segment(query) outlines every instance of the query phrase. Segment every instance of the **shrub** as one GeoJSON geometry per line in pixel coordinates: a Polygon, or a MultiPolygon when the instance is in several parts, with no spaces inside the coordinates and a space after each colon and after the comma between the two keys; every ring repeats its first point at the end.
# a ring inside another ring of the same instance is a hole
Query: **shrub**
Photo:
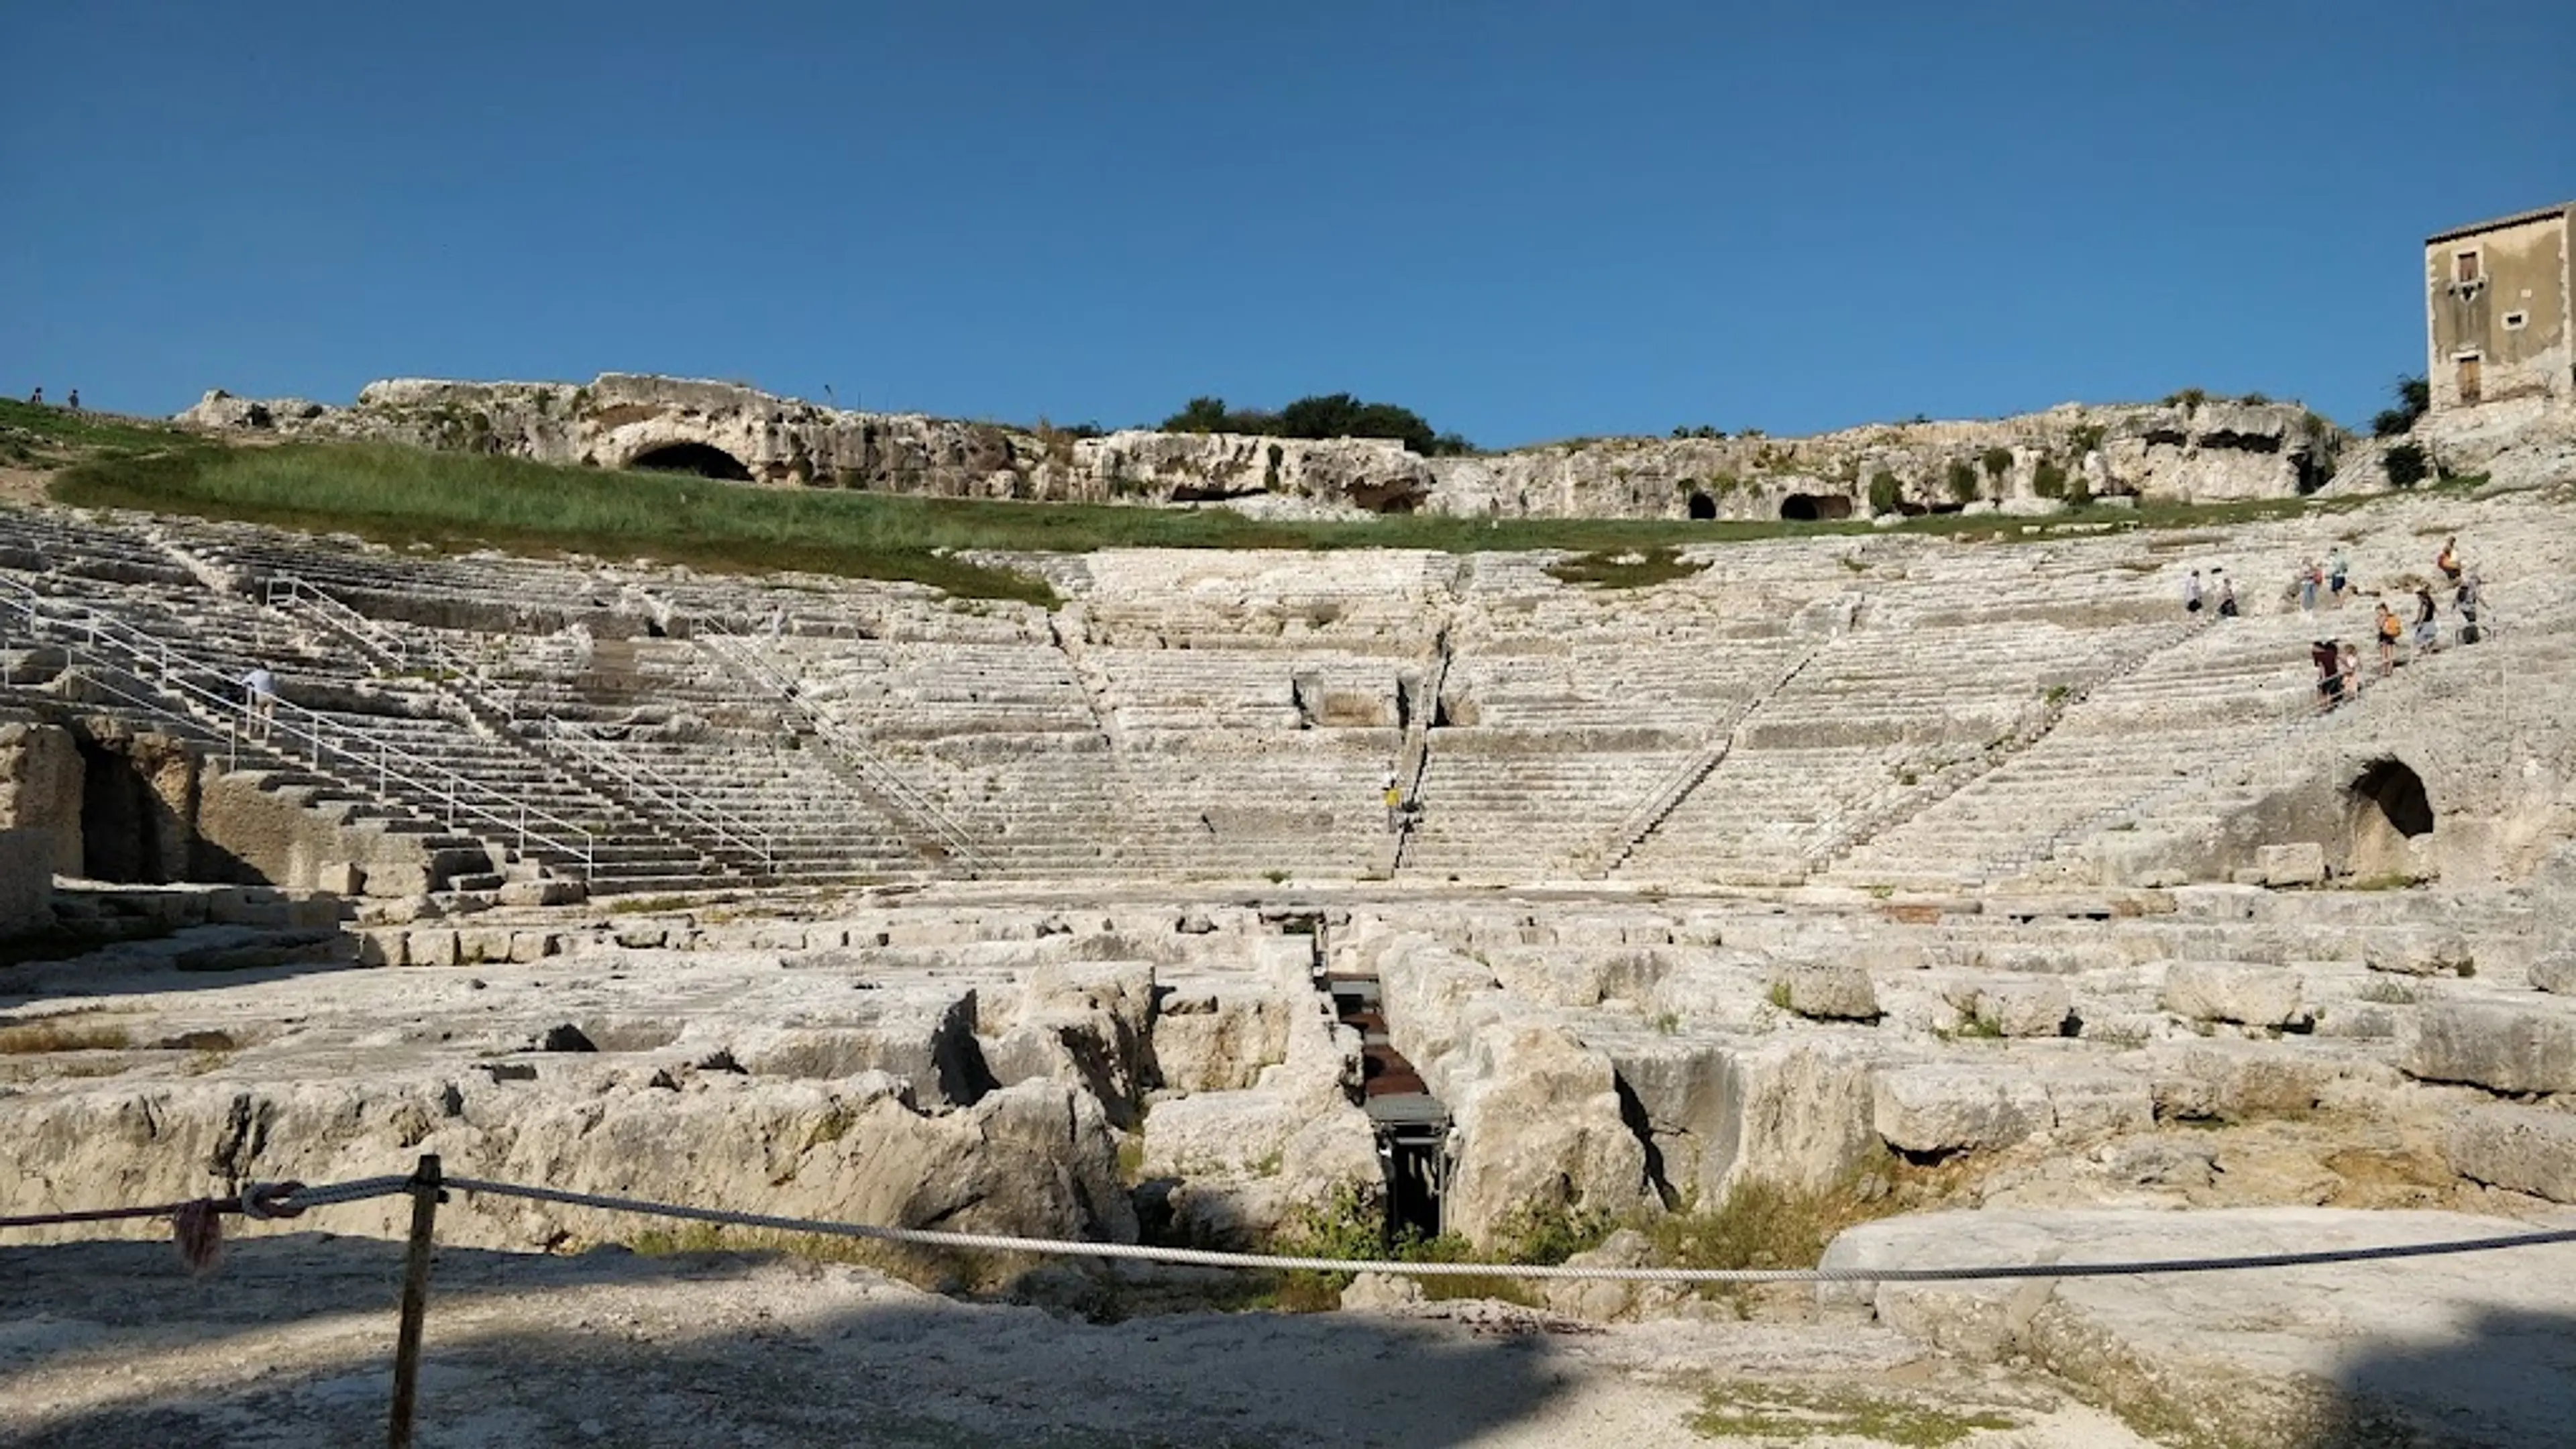
{"type": "Polygon", "coordinates": [[[1902,500],[1902,490],[1900,482],[1892,472],[1880,469],[1871,476],[1868,489],[1870,507],[1873,514],[1884,514],[1898,511],[1902,500]]]}
{"type": "Polygon", "coordinates": [[[2000,479],[2010,470],[2014,462],[2014,455],[2010,449],[2001,446],[1987,448],[1981,456],[1981,462],[1988,479],[2000,479]]]}
{"type": "Polygon", "coordinates": [[[2408,488],[2432,475],[2432,468],[2426,453],[2420,445],[2411,442],[2394,446],[2387,451],[2384,462],[2386,472],[2391,485],[2400,488],[2408,488]]]}
{"type": "Polygon", "coordinates": [[[2033,490],[2039,497],[2053,499],[2065,497],[2067,490],[2067,475],[2064,469],[2052,459],[2043,458],[2036,466],[2033,476],[2033,490]]]}
{"type": "Polygon", "coordinates": [[[2197,408],[2208,401],[2208,395],[2205,390],[2197,387],[2188,387],[2167,395],[2163,400],[2163,405],[2188,409],[2197,408]]]}
{"type": "Polygon", "coordinates": [[[1947,487],[1953,499],[1962,504],[1974,501],[1979,495],[1979,482],[1976,467],[1963,460],[1954,460],[1948,466],[1946,472],[1947,487]]]}

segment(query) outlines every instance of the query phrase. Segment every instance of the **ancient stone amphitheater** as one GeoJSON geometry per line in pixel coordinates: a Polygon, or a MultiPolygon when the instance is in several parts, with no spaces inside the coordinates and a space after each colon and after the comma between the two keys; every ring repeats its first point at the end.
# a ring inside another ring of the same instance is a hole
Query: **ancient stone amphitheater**
{"type": "MultiPolygon", "coordinates": [[[[643,564],[420,555],[230,524],[32,508],[0,512],[0,801],[11,926],[52,928],[0,970],[0,1213],[34,1214],[407,1172],[428,1151],[452,1174],[857,1223],[1226,1248],[1313,1246],[1335,1224],[1609,1268],[1689,1261],[1690,1225],[1819,1214],[1837,1267],[2114,1262],[2462,1239],[2576,1224],[2576,535],[2563,489],[2396,499],[2290,522],[1967,543],[1888,531],[1690,549],[1701,572],[1647,589],[1560,583],[1545,556],[1131,552],[1031,559],[1067,601],[1053,611],[828,578],[717,578],[643,564]],[[2487,581],[2485,634],[2401,655],[2342,709],[2318,711],[2310,641],[2367,638],[2370,598],[2408,599],[2451,533],[2487,581]],[[2342,546],[2361,596],[2311,614],[2283,587],[2296,562],[2342,546]],[[2242,618],[2180,609],[2191,569],[2237,577],[2242,618]],[[277,677],[272,710],[242,702],[254,666],[277,677]]],[[[2563,1443],[2576,1411],[2576,1246],[2222,1274],[1791,1286],[1707,1295],[1627,1282],[1487,1283],[1466,1299],[1366,1274],[1331,1315],[1220,1314],[1235,1277],[1193,1268],[951,1265],[951,1295],[803,1253],[747,1255],[588,1207],[459,1192],[441,1212],[423,1443],[1556,1443],[1568,1440],[2086,1444],[2563,1443]]],[[[0,1259],[0,1432],[22,1443],[344,1442],[378,1432],[406,1201],[397,1195],[242,1228],[212,1281],[94,1223],[12,1232],[0,1259]]]]}

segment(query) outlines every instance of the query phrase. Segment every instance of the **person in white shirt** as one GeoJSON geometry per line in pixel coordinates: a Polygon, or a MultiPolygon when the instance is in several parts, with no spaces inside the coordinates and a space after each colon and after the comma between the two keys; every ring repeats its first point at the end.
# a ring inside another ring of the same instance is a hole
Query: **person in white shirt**
{"type": "Polygon", "coordinates": [[[241,682],[246,692],[246,702],[259,734],[264,737],[273,718],[277,699],[275,676],[265,663],[257,663],[243,677],[241,682]]]}

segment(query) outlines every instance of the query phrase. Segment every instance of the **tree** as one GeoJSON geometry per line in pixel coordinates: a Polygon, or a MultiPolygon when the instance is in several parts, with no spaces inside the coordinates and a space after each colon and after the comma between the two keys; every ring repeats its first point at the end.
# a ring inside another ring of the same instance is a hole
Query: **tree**
{"type": "Polygon", "coordinates": [[[1470,442],[1456,433],[1439,433],[1416,412],[1396,405],[1364,401],[1347,392],[1298,398],[1276,413],[1229,409],[1220,397],[1196,397],[1160,426],[1166,432],[1229,432],[1307,439],[1353,437],[1397,440],[1408,450],[1424,456],[1473,452],[1470,442]]]}
{"type": "Polygon", "coordinates": [[[1211,432],[1224,430],[1228,417],[1223,398],[1211,396],[1191,398],[1184,408],[1161,423],[1159,429],[1166,432],[1211,432]]]}
{"type": "Polygon", "coordinates": [[[2392,393],[2398,405],[2375,414],[2372,424],[2373,436],[2381,438],[2397,437],[2411,431],[2430,406],[2429,380],[2422,375],[2400,376],[2392,386],[2392,393]]]}

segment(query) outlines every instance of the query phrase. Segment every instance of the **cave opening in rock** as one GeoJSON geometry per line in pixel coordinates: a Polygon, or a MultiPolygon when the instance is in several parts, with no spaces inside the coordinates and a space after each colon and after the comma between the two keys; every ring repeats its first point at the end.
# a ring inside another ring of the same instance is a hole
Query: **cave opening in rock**
{"type": "Polygon", "coordinates": [[[1687,505],[1688,517],[1693,520],[1713,520],[1718,516],[1715,502],[1706,492],[1694,491],[1689,496],[1687,505]]]}
{"type": "Polygon", "coordinates": [[[2431,833],[2436,821],[2421,777],[2404,763],[2389,757],[2372,762],[2350,786],[2352,795],[2374,807],[2382,819],[2400,835],[2410,838],[2431,833]]]}
{"type": "Polygon", "coordinates": [[[2434,831],[2436,818],[2422,779],[2412,768],[2392,757],[2370,762],[2346,788],[2349,851],[2346,869],[2357,876],[2415,875],[2420,870],[2410,845],[2434,831]]]}
{"type": "Polygon", "coordinates": [[[1848,495],[1814,495],[1795,493],[1783,498],[1778,515],[1784,521],[1814,522],[1848,520],[1853,514],[1853,501],[1848,495]]]}
{"type": "Polygon", "coordinates": [[[636,456],[628,466],[637,470],[686,474],[718,480],[749,482],[753,478],[747,466],[728,452],[705,443],[686,442],[652,448],[636,456]]]}

